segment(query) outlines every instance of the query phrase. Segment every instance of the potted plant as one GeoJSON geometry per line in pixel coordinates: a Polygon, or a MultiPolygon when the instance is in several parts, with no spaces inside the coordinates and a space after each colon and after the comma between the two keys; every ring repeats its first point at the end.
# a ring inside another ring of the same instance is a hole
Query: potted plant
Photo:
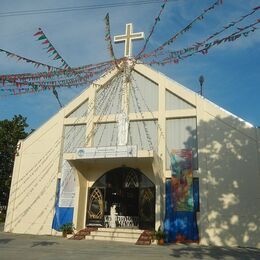
{"type": "Polygon", "coordinates": [[[161,227],[159,227],[158,231],[155,231],[155,237],[157,241],[158,246],[159,245],[163,245],[164,244],[164,240],[166,236],[165,232],[162,230],[161,231],[161,227]]]}
{"type": "Polygon", "coordinates": [[[74,226],[73,223],[65,223],[67,224],[63,224],[60,228],[61,233],[62,231],[62,236],[65,237],[67,237],[67,234],[72,234],[74,230],[74,226]]]}

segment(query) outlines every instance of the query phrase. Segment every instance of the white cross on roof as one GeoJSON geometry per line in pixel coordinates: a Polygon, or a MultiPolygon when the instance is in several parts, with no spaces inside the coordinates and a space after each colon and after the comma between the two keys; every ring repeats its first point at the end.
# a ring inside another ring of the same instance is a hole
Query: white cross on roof
{"type": "Polygon", "coordinates": [[[124,56],[130,58],[132,57],[132,41],[135,40],[140,40],[144,39],[144,34],[143,32],[133,33],[133,27],[132,23],[128,23],[127,25],[126,23],[126,31],[125,35],[122,35],[114,36],[114,42],[117,43],[125,42],[125,47],[124,56]]]}

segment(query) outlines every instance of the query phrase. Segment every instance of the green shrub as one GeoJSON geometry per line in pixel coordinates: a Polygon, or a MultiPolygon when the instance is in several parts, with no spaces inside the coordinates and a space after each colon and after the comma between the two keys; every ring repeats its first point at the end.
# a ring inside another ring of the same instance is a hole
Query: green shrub
{"type": "Polygon", "coordinates": [[[160,229],[162,228],[160,226],[158,230],[159,231],[155,231],[155,236],[156,240],[165,239],[166,235],[164,231],[160,229]]]}
{"type": "Polygon", "coordinates": [[[72,234],[74,229],[74,224],[72,223],[65,223],[67,224],[63,224],[60,228],[60,231],[68,234],[72,234]]]}

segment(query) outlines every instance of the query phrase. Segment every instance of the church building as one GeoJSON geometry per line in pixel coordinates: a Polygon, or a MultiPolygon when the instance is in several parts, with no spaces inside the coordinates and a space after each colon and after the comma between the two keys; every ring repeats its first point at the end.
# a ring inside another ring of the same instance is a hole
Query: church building
{"type": "Polygon", "coordinates": [[[20,141],[16,155],[5,227],[5,232],[32,234],[59,235],[59,228],[65,223],[73,223],[77,231],[88,226],[102,228],[153,230],[164,229],[167,242],[186,241],[217,245],[260,247],[260,129],[255,127],[150,67],[131,59],[131,41],[126,45],[125,55],[127,59],[116,68],[104,74],[83,92],[24,140],[20,141]]]}

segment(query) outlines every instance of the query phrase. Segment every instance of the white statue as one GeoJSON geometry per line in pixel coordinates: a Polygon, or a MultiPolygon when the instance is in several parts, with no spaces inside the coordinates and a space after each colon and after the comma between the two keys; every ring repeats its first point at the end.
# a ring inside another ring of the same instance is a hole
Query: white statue
{"type": "Polygon", "coordinates": [[[128,133],[129,122],[126,113],[123,112],[117,116],[118,126],[118,145],[127,145],[128,133]]]}
{"type": "Polygon", "coordinates": [[[110,226],[111,228],[115,228],[116,226],[116,214],[117,216],[116,209],[116,205],[112,205],[110,209],[111,220],[110,221],[110,226]]]}

